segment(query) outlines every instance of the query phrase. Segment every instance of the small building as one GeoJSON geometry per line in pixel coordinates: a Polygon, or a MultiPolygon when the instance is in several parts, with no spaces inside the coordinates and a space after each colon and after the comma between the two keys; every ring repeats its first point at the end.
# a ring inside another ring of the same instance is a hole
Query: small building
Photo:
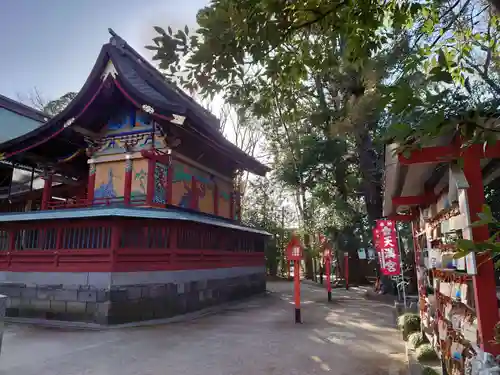
{"type": "Polygon", "coordinates": [[[237,172],[244,170],[263,176],[268,168],[224,138],[217,119],[169,81],[112,30],[110,42],[104,45],[90,74],[76,98],[58,115],[0,144],[1,161],[16,169],[31,171],[28,192],[20,195],[23,209],[0,214],[0,293],[9,296],[7,315],[111,324],[169,317],[266,290],[264,248],[267,232],[241,224],[240,191],[233,181],[237,172]],[[32,182],[38,178],[43,179],[43,186],[37,195],[32,182]]]}
{"type": "Polygon", "coordinates": [[[484,186],[499,176],[500,143],[488,146],[482,144],[462,145],[459,135],[441,137],[431,146],[423,147],[406,156],[397,153],[397,144],[387,146],[385,157],[385,182],[383,216],[398,221],[410,222],[412,226],[419,297],[419,310],[423,331],[440,356],[447,373],[467,373],[466,368],[471,364],[470,359],[476,355],[475,347],[494,355],[499,355],[499,345],[493,342],[498,335],[496,326],[499,320],[496,280],[492,258],[488,252],[478,253],[473,252],[464,257],[456,257],[456,241],[462,239],[480,243],[488,240],[490,236],[487,225],[471,226],[478,219],[485,201],[484,186]]]}

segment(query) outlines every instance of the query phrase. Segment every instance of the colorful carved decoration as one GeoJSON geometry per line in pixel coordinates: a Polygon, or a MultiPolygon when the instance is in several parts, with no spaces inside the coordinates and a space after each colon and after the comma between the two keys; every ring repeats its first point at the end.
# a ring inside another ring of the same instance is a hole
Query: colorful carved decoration
{"type": "Polygon", "coordinates": [[[168,166],[156,162],[155,171],[155,186],[153,200],[154,203],[166,204],[166,190],[168,170],[168,166]]]}
{"type": "Polygon", "coordinates": [[[134,173],[134,181],[138,181],[139,183],[139,190],[136,189],[132,191],[131,195],[133,196],[131,197],[142,197],[146,195],[147,177],[147,172],[143,170],[145,169],[140,169],[139,171],[134,173]]]}
{"type": "Polygon", "coordinates": [[[96,190],[95,188],[94,197],[97,198],[116,198],[117,196],[113,183],[113,169],[109,167],[108,174],[108,179],[107,183],[101,184],[96,190]]]}
{"type": "Polygon", "coordinates": [[[149,149],[153,147],[153,138],[155,148],[161,149],[165,147],[165,140],[160,130],[154,128],[154,124],[148,114],[140,111],[131,110],[123,112],[109,120],[106,128],[104,137],[99,141],[99,145],[96,151],[96,155],[118,154],[126,152],[134,153],[145,149],[149,149]]]}

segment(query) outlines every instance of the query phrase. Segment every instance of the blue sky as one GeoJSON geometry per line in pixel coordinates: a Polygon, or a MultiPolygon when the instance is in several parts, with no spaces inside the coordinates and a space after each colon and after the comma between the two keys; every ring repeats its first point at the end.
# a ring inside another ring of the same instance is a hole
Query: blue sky
{"type": "Polygon", "coordinates": [[[147,58],[148,52],[142,47],[150,42],[155,33],[151,26],[157,25],[165,27],[169,25],[175,28],[189,24],[191,31],[195,28],[197,11],[208,4],[209,0],[11,0],[0,0],[0,93],[17,100],[30,94],[35,87],[47,101],[54,99],[69,91],[79,91],[91,69],[102,45],[109,41],[108,28],[111,28],[147,58]]]}

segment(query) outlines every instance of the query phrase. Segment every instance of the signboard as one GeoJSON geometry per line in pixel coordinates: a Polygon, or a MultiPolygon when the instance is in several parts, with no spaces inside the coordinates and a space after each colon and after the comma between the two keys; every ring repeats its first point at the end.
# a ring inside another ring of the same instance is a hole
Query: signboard
{"type": "Polygon", "coordinates": [[[331,260],[332,256],[332,252],[331,247],[330,247],[326,238],[326,237],[321,234],[318,235],[320,245],[323,249],[323,258],[326,263],[327,260],[331,260]]]}
{"type": "Polygon", "coordinates": [[[373,243],[375,250],[377,254],[378,262],[380,266],[380,270],[383,275],[387,275],[386,270],[381,266],[383,261],[382,256],[382,254],[380,250],[379,241],[379,231],[378,227],[377,227],[373,229],[373,243]]]}
{"type": "Polygon", "coordinates": [[[367,255],[369,260],[371,260],[375,259],[375,250],[372,248],[368,248],[367,253],[368,253],[367,255]]]}
{"type": "Polygon", "coordinates": [[[360,248],[359,250],[358,248],[358,258],[361,260],[365,260],[367,258],[366,253],[364,248],[360,248]]]}
{"type": "MultiPolygon", "coordinates": [[[[459,208],[463,216],[464,222],[462,225],[463,229],[462,230],[463,239],[469,240],[473,240],[472,227],[472,221],[470,217],[470,210],[467,196],[466,189],[459,189],[458,196],[459,204],[459,208]]],[[[465,258],[466,268],[467,274],[472,275],[476,275],[477,273],[476,256],[474,252],[470,252],[465,258]]],[[[460,265],[463,267],[463,264],[460,265]]]]}
{"type": "Polygon", "coordinates": [[[400,262],[400,258],[396,230],[396,224],[394,220],[377,220],[376,228],[378,234],[377,245],[379,253],[380,265],[381,270],[384,275],[393,276],[401,274],[400,262]]]}
{"type": "Polygon", "coordinates": [[[296,235],[293,235],[292,238],[288,244],[286,250],[286,252],[288,260],[294,261],[298,261],[302,260],[303,256],[303,248],[299,240],[296,235]]]}

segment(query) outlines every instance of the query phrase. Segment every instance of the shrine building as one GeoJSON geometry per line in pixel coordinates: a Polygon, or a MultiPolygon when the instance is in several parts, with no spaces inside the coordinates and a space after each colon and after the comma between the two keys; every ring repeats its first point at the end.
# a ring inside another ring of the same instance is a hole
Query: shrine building
{"type": "Polygon", "coordinates": [[[4,97],[0,97],[0,124],[2,131],[0,154],[0,293],[8,296],[7,317],[67,320],[104,324],[115,324],[170,317],[238,298],[265,291],[265,267],[264,248],[268,232],[241,224],[240,191],[235,178],[238,172],[245,171],[264,176],[268,168],[223,137],[216,118],[173,84],[110,29],[111,39],[103,47],[86,81],[74,100],[60,113],[52,118],[4,97]]]}
{"type": "MultiPolygon", "coordinates": [[[[436,139],[433,144],[413,151],[407,155],[397,153],[397,143],[386,146],[383,216],[397,221],[411,223],[412,227],[419,298],[419,313],[421,320],[421,329],[442,361],[444,373],[467,373],[471,359],[478,355],[477,348],[493,355],[500,354],[500,346],[494,342],[498,338],[499,320],[498,281],[491,255],[487,252],[477,253],[473,252],[461,257],[455,254],[460,250],[455,246],[459,239],[481,243],[489,240],[491,235],[487,225],[470,225],[479,220],[485,200],[485,186],[498,186],[500,174],[500,141],[489,145],[477,144],[463,144],[458,133],[436,139]]],[[[497,127],[497,116],[492,117],[484,115],[480,119],[489,127],[497,127]]]]}

